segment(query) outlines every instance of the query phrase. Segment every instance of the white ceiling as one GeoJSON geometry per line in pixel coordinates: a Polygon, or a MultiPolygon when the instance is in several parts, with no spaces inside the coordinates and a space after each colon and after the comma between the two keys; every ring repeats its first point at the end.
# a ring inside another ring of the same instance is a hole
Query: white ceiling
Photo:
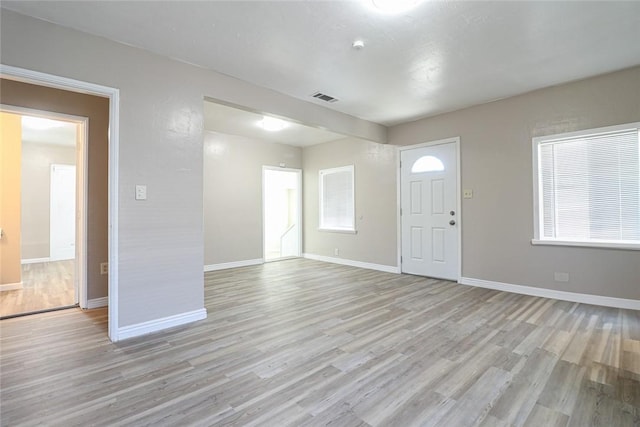
{"type": "Polygon", "coordinates": [[[397,15],[384,15],[372,9],[368,0],[317,1],[92,1],[76,2],[40,1],[18,2],[2,0],[2,7],[203,66],[282,93],[377,123],[391,125],[420,118],[640,64],[640,2],[524,1],[451,1],[425,0],[413,11],[397,15]],[[338,102],[329,104],[309,98],[316,90],[338,98],[338,102]],[[358,37],[366,42],[363,50],[355,50],[350,45],[358,37]]]}
{"type": "Polygon", "coordinates": [[[22,121],[22,142],[56,145],[71,147],[75,147],[76,141],[77,125],[74,123],[49,119],[49,121],[55,124],[53,127],[45,129],[32,125],[27,121],[22,121]]]}

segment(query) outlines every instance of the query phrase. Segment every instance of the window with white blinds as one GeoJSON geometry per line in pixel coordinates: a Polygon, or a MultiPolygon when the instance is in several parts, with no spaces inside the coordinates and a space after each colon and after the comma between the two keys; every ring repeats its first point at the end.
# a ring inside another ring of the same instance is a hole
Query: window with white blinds
{"type": "Polygon", "coordinates": [[[640,160],[639,123],[624,125],[534,139],[536,182],[536,234],[533,243],[562,244],[640,249],[640,160]]]}
{"type": "Polygon", "coordinates": [[[355,232],[354,185],[354,165],[349,166],[320,170],[319,175],[320,210],[319,214],[320,220],[320,229],[326,230],[355,232]]]}

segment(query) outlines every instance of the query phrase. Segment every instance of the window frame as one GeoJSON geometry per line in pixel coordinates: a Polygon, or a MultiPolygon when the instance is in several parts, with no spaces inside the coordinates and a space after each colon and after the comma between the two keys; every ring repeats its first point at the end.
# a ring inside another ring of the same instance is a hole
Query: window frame
{"type": "Polygon", "coordinates": [[[354,164],[350,165],[325,169],[320,169],[318,172],[319,192],[318,227],[319,231],[343,233],[352,234],[356,234],[356,223],[355,200],[355,169],[354,164]],[[329,174],[340,173],[344,172],[349,172],[351,175],[351,187],[352,203],[351,210],[353,214],[352,223],[352,227],[332,227],[324,224],[324,197],[325,193],[324,184],[324,177],[329,174]]]}
{"type": "Polygon", "coordinates": [[[534,245],[566,246],[616,249],[631,250],[640,250],[640,242],[636,243],[631,243],[609,240],[566,240],[554,238],[547,238],[541,235],[543,229],[544,211],[543,213],[544,206],[541,200],[542,194],[542,178],[540,172],[540,164],[539,160],[540,146],[547,143],[569,139],[631,130],[635,129],[638,133],[640,145],[640,122],[634,122],[625,124],[596,128],[532,138],[533,172],[533,204],[534,236],[531,242],[534,245]]]}

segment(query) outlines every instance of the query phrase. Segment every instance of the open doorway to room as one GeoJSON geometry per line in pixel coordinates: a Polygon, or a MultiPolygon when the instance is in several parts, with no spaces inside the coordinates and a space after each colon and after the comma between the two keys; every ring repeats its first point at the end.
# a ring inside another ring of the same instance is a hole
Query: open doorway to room
{"type": "Polygon", "coordinates": [[[273,261],[293,257],[299,257],[301,253],[302,230],[301,223],[301,181],[302,171],[298,169],[275,168],[263,166],[263,227],[264,261],[273,261]]]}
{"type": "Polygon", "coordinates": [[[4,177],[1,183],[3,195],[13,195],[13,200],[3,200],[3,223],[8,218],[13,218],[12,227],[5,231],[2,252],[2,269],[9,271],[15,276],[9,285],[5,279],[0,289],[0,316],[5,317],[76,306],[86,294],[86,140],[87,118],[22,108],[2,106],[3,124],[14,129],[9,133],[3,128],[3,163],[12,162],[14,178],[4,177]]]}
{"type": "MultiPolygon", "coordinates": [[[[119,341],[118,303],[118,179],[119,89],[20,68],[0,64],[0,106],[18,109],[27,109],[53,112],[63,117],[88,117],[84,132],[85,136],[84,159],[85,184],[76,184],[85,188],[86,199],[81,202],[86,216],[81,222],[85,237],[79,241],[86,245],[82,248],[76,247],[76,254],[84,255],[85,261],[75,265],[86,268],[73,278],[87,278],[76,292],[80,308],[91,309],[108,306],[108,337],[114,341],[119,341]]],[[[16,239],[7,240],[1,239],[0,244],[0,260],[4,266],[6,253],[17,254],[17,270],[21,272],[21,250],[6,251],[8,241],[16,243],[16,239]]],[[[0,227],[4,227],[6,205],[1,204],[0,227]]],[[[6,269],[2,268],[0,284],[8,283],[4,275],[6,269]]],[[[20,170],[13,182],[20,183],[20,170]]],[[[20,216],[18,216],[18,231],[20,228],[20,216]]],[[[0,190],[0,196],[6,194],[0,190]]],[[[19,188],[15,185],[8,188],[19,188]]]]}
{"type": "Polygon", "coordinates": [[[265,262],[302,255],[304,251],[303,242],[302,203],[303,193],[302,186],[303,152],[307,147],[346,138],[345,136],[266,113],[253,111],[241,106],[206,97],[203,103],[204,123],[203,154],[204,272],[261,264],[265,262]],[[272,177],[277,188],[275,197],[265,192],[265,182],[272,177]],[[271,198],[281,201],[275,209],[279,214],[264,206],[271,206],[271,198]],[[279,175],[290,178],[280,180],[276,179],[279,175]]]}

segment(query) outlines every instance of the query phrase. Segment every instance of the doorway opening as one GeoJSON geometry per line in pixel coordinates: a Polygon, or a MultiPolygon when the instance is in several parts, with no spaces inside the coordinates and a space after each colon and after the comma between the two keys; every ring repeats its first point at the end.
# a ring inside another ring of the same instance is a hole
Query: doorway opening
{"type": "Polygon", "coordinates": [[[263,255],[266,262],[301,256],[302,236],[301,204],[302,198],[302,186],[301,181],[302,171],[298,169],[278,168],[263,166],[263,255]]]}
{"type": "MultiPolygon", "coordinates": [[[[0,64],[0,84],[3,88],[1,96],[3,102],[8,98],[18,102],[6,102],[13,105],[20,105],[24,107],[39,108],[43,103],[58,107],[62,101],[65,106],[72,108],[78,112],[65,112],[84,116],[85,108],[76,109],[85,103],[77,98],[87,96],[104,99],[107,103],[105,112],[88,114],[92,121],[92,130],[97,129],[96,123],[102,123],[101,127],[105,128],[102,150],[106,148],[103,158],[107,164],[104,169],[107,183],[105,204],[107,212],[105,220],[106,226],[106,256],[98,258],[107,262],[98,266],[100,274],[104,273],[108,296],[96,298],[92,295],[80,295],[80,308],[95,308],[108,305],[108,337],[115,342],[119,340],[118,301],[119,282],[118,253],[119,248],[118,237],[119,188],[118,181],[119,159],[119,89],[17,67],[0,64]],[[51,93],[58,92],[55,96],[39,97],[43,94],[39,90],[51,93]],[[7,86],[12,89],[7,92],[7,86]],[[30,89],[22,86],[27,85],[30,89]]],[[[97,153],[92,143],[92,154],[97,153]]],[[[92,242],[91,249],[97,248],[92,242]]],[[[89,248],[84,248],[83,253],[89,248]]]]}
{"type": "Polygon", "coordinates": [[[3,232],[2,267],[12,275],[11,285],[2,285],[0,292],[0,317],[5,318],[76,306],[86,304],[87,285],[86,274],[86,166],[87,118],[3,105],[0,109],[3,120],[3,162],[13,162],[13,179],[7,175],[2,178],[3,206],[3,222],[10,217],[11,228],[3,232]]]}

